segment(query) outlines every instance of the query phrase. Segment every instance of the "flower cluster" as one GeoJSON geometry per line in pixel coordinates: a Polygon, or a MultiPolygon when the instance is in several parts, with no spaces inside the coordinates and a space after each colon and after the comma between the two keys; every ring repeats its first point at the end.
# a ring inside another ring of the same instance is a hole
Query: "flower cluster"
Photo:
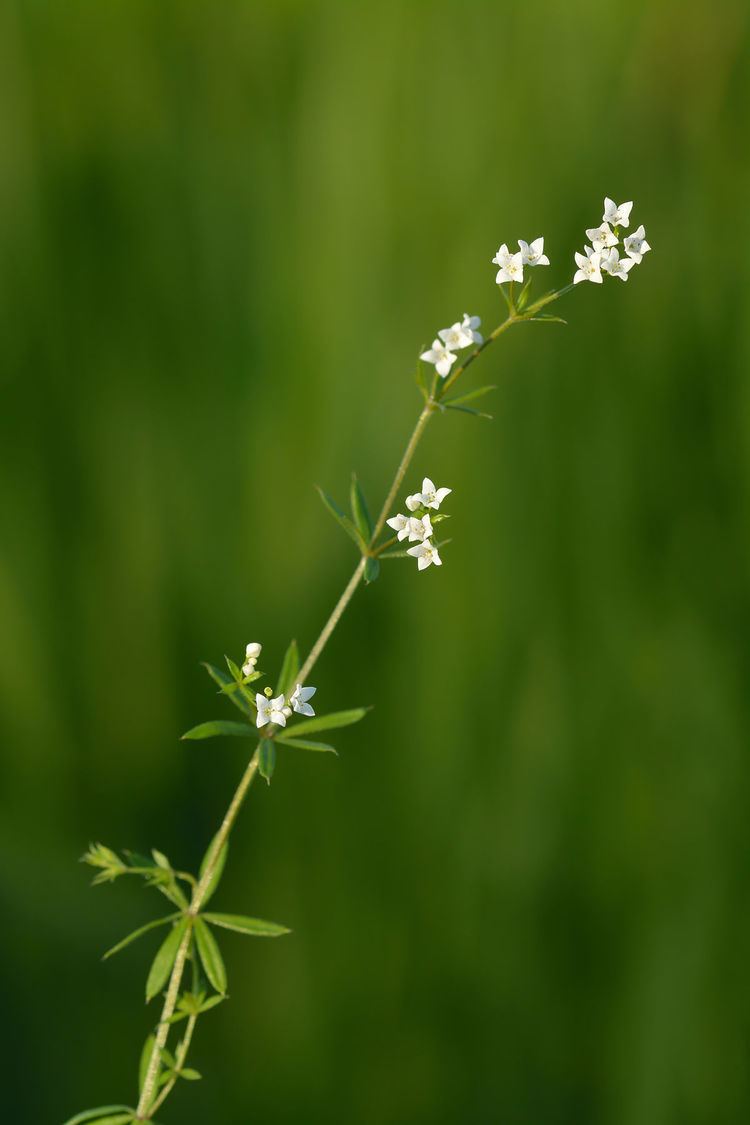
{"type": "MultiPolygon", "coordinates": [[[[314,716],[315,712],[309,702],[316,691],[316,687],[307,687],[297,684],[288,699],[283,693],[273,698],[272,689],[266,688],[264,693],[256,693],[255,701],[257,729],[261,728],[271,722],[283,727],[294,712],[307,716],[314,716]]],[[[245,661],[242,667],[242,672],[246,679],[254,680],[261,676],[256,670],[256,664],[262,650],[262,644],[252,641],[246,646],[245,661]]]]}
{"type": "Polygon", "coordinates": [[[478,330],[481,324],[481,318],[465,313],[462,320],[456,322],[448,328],[440,330],[430,349],[421,354],[420,358],[424,361],[434,365],[439,376],[445,379],[457,357],[456,352],[472,345],[482,345],[483,337],[478,330]]]}
{"type": "Polygon", "coordinates": [[[523,282],[523,272],[524,266],[532,267],[550,265],[549,259],[544,252],[544,238],[540,237],[529,243],[523,240],[518,240],[519,251],[511,254],[506,243],[502,244],[491,262],[499,267],[495,280],[498,285],[509,282],[523,282]]]}
{"type": "Polygon", "coordinates": [[[620,229],[629,227],[632,201],[618,205],[608,197],[604,200],[604,212],[600,226],[585,230],[591,245],[585,245],[583,254],[575,253],[576,270],[573,280],[574,285],[584,280],[599,284],[603,282],[602,272],[626,281],[631,269],[642,262],[644,256],[651,248],[645,237],[645,229],[642,224],[632,233],[624,237],[622,244],[625,256],[621,257],[617,248],[620,244],[620,229]]]}
{"type": "Polygon", "coordinates": [[[451,489],[446,487],[436,488],[431,478],[423,478],[422,491],[406,497],[405,504],[411,515],[399,514],[387,520],[387,524],[395,531],[399,542],[407,539],[417,545],[407,549],[407,554],[417,559],[420,572],[431,565],[441,566],[442,562],[437,547],[431,542],[434,533],[433,522],[445,516],[433,517],[429,513],[438,511],[443,500],[451,493],[451,489]]]}

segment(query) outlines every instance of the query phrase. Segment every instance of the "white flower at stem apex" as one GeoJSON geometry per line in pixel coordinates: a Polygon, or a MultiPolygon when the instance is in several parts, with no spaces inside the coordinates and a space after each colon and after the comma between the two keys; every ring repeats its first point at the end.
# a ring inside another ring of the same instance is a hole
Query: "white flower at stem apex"
{"type": "Polygon", "coordinates": [[[245,662],[241,670],[245,676],[249,676],[254,672],[256,664],[262,650],[262,645],[256,642],[252,642],[246,645],[245,662]]]}
{"type": "Polygon", "coordinates": [[[604,222],[599,227],[586,229],[586,235],[590,240],[594,250],[601,251],[608,249],[618,244],[619,240],[610,227],[608,223],[604,222]]]}
{"type": "Polygon", "coordinates": [[[471,316],[465,312],[463,319],[462,326],[463,330],[471,335],[473,344],[480,345],[484,342],[482,334],[478,330],[481,325],[481,318],[477,316],[471,316]]]}
{"type": "Polygon", "coordinates": [[[421,541],[432,538],[433,533],[433,529],[429,513],[426,513],[422,518],[412,517],[409,520],[409,530],[408,534],[409,542],[421,541]]]}
{"type": "Polygon", "coordinates": [[[573,279],[573,283],[577,284],[582,281],[590,281],[601,285],[603,279],[601,273],[601,253],[592,249],[591,247],[585,247],[585,254],[575,253],[575,260],[578,267],[573,279]]]}
{"type": "Polygon", "coordinates": [[[645,237],[645,228],[641,224],[633,233],[625,238],[623,243],[626,254],[638,264],[640,264],[644,256],[651,248],[645,237]]]}
{"type": "Polygon", "coordinates": [[[618,277],[624,281],[627,281],[630,269],[637,264],[633,259],[628,257],[620,259],[619,252],[616,248],[612,248],[607,253],[602,256],[601,265],[601,269],[608,273],[611,277],[618,277]]]}
{"type": "Polygon", "coordinates": [[[406,498],[406,504],[410,511],[414,511],[421,506],[435,510],[439,509],[440,505],[447,495],[451,493],[452,489],[444,487],[437,489],[430,478],[423,478],[422,492],[414,494],[406,498]]]}
{"type": "Polygon", "coordinates": [[[271,699],[260,693],[256,693],[256,702],[257,712],[256,725],[258,729],[271,722],[281,726],[286,726],[285,699],[283,694],[271,699]]]}
{"type": "Polygon", "coordinates": [[[307,687],[297,684],[293,693],[290,699],[291,706],[295,712],[308,716],[314,716],[315,713],[308,701],[315,693],[317,689],[314,687],[307,687]]]}
{"type": "Polygon", "coordinates": [[[518,244],[521,252],[522,260],[522,264],[532,267],[541,266],[550,264],[549,259],[544,252],[544,238],[540,237],[529,243],[519,239],[518,244]]]}
{"type": "Polygon", "coordinates": [[[467,347],[473,343],[473,337],[471,333],[465,329],[462,322],[457,321],[449,328],[439,330],[438,335],[440,339],[449,351],[453,351],[460,350],[467,347]]]}
{"type": "Polygon", "coordinates": [[[407,550],[407,554],[418,559],[418,570],[423,570],[432,565],[440,566],[442,563],[437,549],[428,539],[407,550]]]}
{"type": "Polygon", "coordinates": [[[452,365],[455,361],[457,357],[443,344],[438,337],[433,342],[431,349],[421,354],[420,359],[434,365],[439,376],[445,378],[448,374],[452,365]]]}
{"type": "Polygon", "coordinates": [[[406,538],[409,534],[410,526],[410,517],[401,514],[395,516],[390,518],[385,522],[397,533],[397,538],[399,542],[406,538]]]}
{"type": "Polygon", "coordinates": [[[521,251],[511,255],[506,244],[502,244],[491,262],[499,266],[496,276],[496,284],[502,284],[508,282],[523,282],[523,259],[521,251]]]}
{"type": "Polygon", "coordinates": [[[609,223],[613,227],[621,226],[628,227],[633,202],[631,201],[618,205],[611,199],[605,196],[604,207],[603,222],[609,223]]]}

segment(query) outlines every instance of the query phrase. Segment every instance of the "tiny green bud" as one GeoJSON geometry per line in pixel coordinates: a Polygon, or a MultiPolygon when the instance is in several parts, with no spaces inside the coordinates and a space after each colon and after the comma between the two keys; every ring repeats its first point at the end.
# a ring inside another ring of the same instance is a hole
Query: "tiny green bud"
{"type": "Polygon", "coordinates": [[[273,692],[270,686],[266,686],[264,690],[264,695],[265,693],[266,698],[271,698],[273,694],[273,692]]]}

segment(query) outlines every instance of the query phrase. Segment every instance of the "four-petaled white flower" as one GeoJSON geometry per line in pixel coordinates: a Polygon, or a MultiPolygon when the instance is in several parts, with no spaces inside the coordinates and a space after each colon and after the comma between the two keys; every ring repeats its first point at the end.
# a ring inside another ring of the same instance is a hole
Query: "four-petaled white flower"
{"type": "Polygon", "coordinates": [[[614,233],[607,222],[603,222],[599,227],[586,229],[586,233],[595,251],[602,251],[617,245],[619,241],[618,237],[614,233]]]}
{"type": "Polygon", "coordinates": [[[641,263],[643,257],[651,248],[645,237],[645,228],[641,224],[633,233],[624,239],[624,249],[628,256],[634,260],[637,264],[641,263]]]}
{"type": "Polygon", "coordinates": [[[295,712],[308,716],[314,716],[315,713],[308,701],[315,693],[317,689],[314,687],[307,687],[297,684],[293,693],[290,699],[291,706],[295,712]]]}
{"type": "Polygon", "coordinates": [[[442,343],[440,339],[436,338],[433,342],[431,349],[421,354],[420,358],[424,361],[435,365],[436,370],[439,376],[445,378],[448,374],[452,365],[457,357],[442,343]]]}
{"type": "Polygon", "coordinates": [[[262,644],[253,642],[246,645],[245,662],[242,668],[242,672],[246,677],[251,675],[255,670],[255,666],[262,650],[262,644]]]}
{"type": "Polygon", "coordinates": [[[590,281],[596,283],[601,284],[603,280],[601,273],[601,253],[597,251],[593,251],[590,247],[585,247],[585,254],[575,253],[575,260],[578,267],[573,279],[573,283],[577,284],[582,281],[590,281]]]}
{"type": "Polygon", "coordinates": [[[412,517],[409,520],[409,530],[408,537],[410,542],[421,541],[432,538],[433,530],[429,513],[426,513],[422,518],[412,517]]]}
{"type": "Polygon", "coordinates": [[[478,330],[481,325],[481,318],[477,316],[471,316],[465,312],[463,319],[462,326],[463,330],[471,335],[473,344],[480,345],[483,343],[483,336],[478,330]]]}
{"type": "Polygon", "coordinates": [[[508,249],[507,244],[503,244],[497,252],[492,262],[500,267],[496,276],[496,283],[501,284],[507,282],[523,282],[523,259],[521,251],[512,255],[508,249]]]}
{"type": "Polygon", "coordinates": [[[518,244],[520,248],[522,259],[522,264],[532,267],[546,265],[550,264],[549,259],[544,252],[544,237],[539,237],[529,244],[523,240],[519,239],[518,244]]]}
{"type": "Polygon", "coordinates": [[[628,257],[620,259],[619,252],[616,248],[612,248],[603,255],[601,259],[601,269],[608,273],[611,277],[618,277],[625,281],[628,279],[628,272],[633,266],[637,264],[633,259],[628,257]]]}
{"type": "Polygon", "coordinates": [[[604,201],[604,207],[603,222],[609,223],[613,227],[621,226],[628,227],[633,202],[631,201],[618,205],[611,199],[606,197],[604,201]]]}
{"type": "Polygon", "coordinates": [[[271,699],[260,693],[256,693],[256,700],[257,714],[256,725],[259,729],[271,722],[284,727],[286,723],[285,699],[283,694],[271,699]]]}
{"type": "Polygon", "coordinates": [[[457,321],[449,328],[439,330],[438,335],[440,339],[449,351],[454,351],[462,349],[472,344],[473,340],[471,332],[467,331],[462,322],[457,321]]]}
{"type": "Polygon", "coordinates": [[[401,514],[389,518],[386,522],[393,530],[397,532],[397,537],[399,542],[406,538],[409,534],[411,517],[401,514]]]}
{"type": "Polygon", "coordinates": [[[414,511],[421,506],[427,507],[435,510],[439,509],[441,502],[453,491],[449,488],[443,487],[437,489],[432,481],[428,478],[423,478],[422,492],[414,494],[406,498],[406,504],[410,511],[414,511]]]}
{"type": "Polygon", "coordinates": [[[432,565],[440,566],[442,563],[437,549],[429,540],[425,540],[414,547],[408,549],[407,553],[418,559],[418,568],[420,571],[432,565]]]}

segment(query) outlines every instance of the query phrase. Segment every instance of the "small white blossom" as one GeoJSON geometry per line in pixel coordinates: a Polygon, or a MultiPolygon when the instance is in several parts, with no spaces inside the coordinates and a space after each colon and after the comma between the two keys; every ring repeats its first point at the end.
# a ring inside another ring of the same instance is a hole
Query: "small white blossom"
{"type": "Polygon", "coordinates": [[[601,273],[601,253],[592,249],[591,247],[585,247],[585,254],[575,253],[575,260],[578,267],[573,279],[573,283],[577,284],[582,281],[590,281],[596,283],[601,284],[603,280],[601,273]]]}
{"type": "Polygon", "coordinates": [[[518,240],[522,258],[522,264],[532,267],[546,265],[550,264],[549,259],[544,252],[544,237],[539,237],[529,244],[523,240],[518,240]]]}
{"type": "Polygon", "coordinates": [[[414,494],[406,498],[406,504],[410,511],[414,511],[421,506],[427,507],[435,510],[439,509],[441,503],[452,490],[444,487],[437,489],[432,481],[428,478],[423,478],[422,492],[414,494]]]}
{"type": "Polygon", "coordinates": [[[255,670],[255,666],[262,650],[262,644],[253,642],[246,645],[245,662],[242,668],[242,672],[246,677],[252,674],[255,670]]]}
{"type": "Polygon", "coordinates": [[[640,264],[645,253],[651,250],[649,243],[645,240],[645,228],[641,224],[633,233],[624,239],[624,248],[627,255],[636,263],[640,264]]]}
{"type": "Polygon", "coordinates": [[[420,358],[424,361],[435,365],[438,375],[445,378],[448,374],[452,365],[455,361],[457,357],[442,343],[440,339],[436,338],[433,342],[431,349],[421,354],[420,358]]]}
{"type": "Polygon", "coordinates": [[[604,222],[598,227],[586,229],[586,233],[595,251],[602,251],[617,245],[619,240],[610,227],[609,223],[604,222]]]}
{"type": "Polygon", "coordinates": [[[626,228],[629,224],[630,215],[633,204],[632,201],[618,205],[611,199],[606,197],[604,201],[604,208],[603,221],[614,227],[622,226],[626,228]]]}
{"type": "Polygon", "coordinates": [[[409,542],[421,541],[432,538],[433,530],[430,515],[426,513],[422,518],[411,517],[409,520],[409,532],[408,534],[409,542]]]}
{"type": "Polygon", "coordinates": [[[317,689],[314,687],[307,687],[297,684],[293,693],[290,699],[291,706],[297,713],[309,716],[314,716],[315,712],[308,701],[315,693],[317,689]]]}
{"type": "Polygon", "coordinates": [[[501,284],[507,282],[523,282],[523,260],[521,251],[512,255],[508,249],[507,244],[503,244],[499,249],[492,262],[500,267],[496,276],[496,283],[501,284]]]}
{"type": "Polygon", "coordinates": [[[386,522],[397,534],[398,541],[401,541],[409,535],[411,517],[399,514],[390,518],[386,522]]]}
{"type": "Polygon", "coordinates": [[[483,336],[478,330],[481,325],[481,318],[477,316],[471,316],[465,312],[463,319],[462,326],[463,330],[471,335],[473,344],[480,345],[483,343],[483,336]]]}
{"type": "Polygon", "coordinates": [[[286,726],[285,699],[283,694],[271,699],[260,693],[256,693],[257,716],[255,725],[260,728],[271,722],[281,726],[286,726]]]}
{"type": "Polygon", "coordinates": [[[425,540],[414,547],[408,549],[407,553],[418,559],[418,570],[422,570],[432,565],[440,566],[442,563],[438,551],[429,540],[425,540]]]}
{"type": "Polygon", "coordinates": [[[439,330],[438,335],[443,342],[446,348],[452,351],[460,350],[472,344],[473,340],[472,334],[465,329],[462,322],[456,321],[450,328],[439,330]]]}
{"type": "Polygon", "coordinates": [[[607,253],[602,256],[601,265],[601,269],[608,273],[611,277],[618,277],[625,281],[628,279],[628,272],[637,263],[631,258],[620,259],[619,252],[616,248],[612,248],[607,253]]]}

